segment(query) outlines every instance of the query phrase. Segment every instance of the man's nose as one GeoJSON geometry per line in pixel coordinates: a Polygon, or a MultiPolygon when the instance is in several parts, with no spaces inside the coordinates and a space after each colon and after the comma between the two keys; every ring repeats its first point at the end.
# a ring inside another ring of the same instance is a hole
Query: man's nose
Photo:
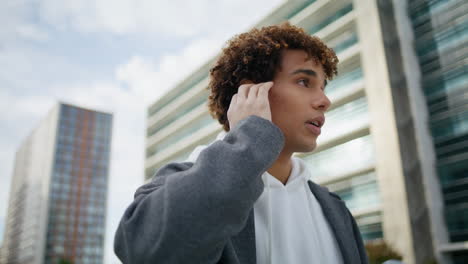
{"type": "Polygon", "coordinates": [[[314,108],[318,110],[324,111],[325,112],[330,107],[331,103],[328,97],[322,92],[321,91],[321,95],[314,101],[314,108]]]}

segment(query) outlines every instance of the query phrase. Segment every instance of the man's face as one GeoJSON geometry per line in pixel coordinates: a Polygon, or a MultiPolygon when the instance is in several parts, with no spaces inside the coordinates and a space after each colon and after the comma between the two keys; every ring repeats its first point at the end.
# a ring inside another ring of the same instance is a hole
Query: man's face
{"type": "Polygon", "coordinates": [[[309,152],[315,149],[318,136],[320,133],[320,128],[308,123],[311,121],[319,121],[324,116],[324,112],[330,107],[330,101],[324,92],[325,84],[325,76],[322,65],[316,63],[311,59],[307,59],[307,52],[300,50],[284,50],[282,56],[281,67],[277,72],[273,80],[275,85],[270,89],[269,97],[272,116],[272,122],[278,126],[284,134],[285,138],[285,151],[292,152],[309,152]]]}

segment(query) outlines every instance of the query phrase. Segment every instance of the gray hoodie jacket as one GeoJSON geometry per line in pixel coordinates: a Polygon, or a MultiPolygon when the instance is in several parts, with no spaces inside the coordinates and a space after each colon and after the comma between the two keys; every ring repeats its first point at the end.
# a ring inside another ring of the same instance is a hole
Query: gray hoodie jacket
{"type": "MultiPolygon", "coordinates": [[[[254,264],[256,260],[254,215],[253,207],[264,188],[261,176],[276,160],[284,145],[284,137],[280,129],[270,121],[256,116],[251,116],[241,121],[222,140],[218,140],[202,151],[195,162],[171,163],[158,170],[152,181],[139,188],[135,193],[134,200],[124,213],[115,235],[114,248],[116,254],[124,264],[166,263],[212,263],[235,264],[254,264]]],[[[368,263],[361,236],[354,220],[344,203],[338,196],[309,181],[310,189],[316,197],[333,231],[345,263],[368,263]]]]}

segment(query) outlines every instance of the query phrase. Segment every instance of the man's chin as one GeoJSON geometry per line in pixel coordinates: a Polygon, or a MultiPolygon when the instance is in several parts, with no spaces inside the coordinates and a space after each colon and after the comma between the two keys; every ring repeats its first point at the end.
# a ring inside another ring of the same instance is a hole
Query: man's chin
{"type": "Polygon", "coordinates": [[[316,142],[314,142],[310,144],[305,144],[303,145],[294,152],[301,153],[306,153],[311,152],[315,150],[317,145],[316,142]]]}

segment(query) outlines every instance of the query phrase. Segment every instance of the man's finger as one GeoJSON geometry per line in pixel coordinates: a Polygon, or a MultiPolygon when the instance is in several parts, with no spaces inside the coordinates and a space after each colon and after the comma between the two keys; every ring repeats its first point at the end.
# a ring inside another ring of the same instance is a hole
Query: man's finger
{"type": "Polygon", "coordinates": [[[238,99],[246,99],[248,95],[248,91],[250,87],[254,85],[255,84],[248,83],[250,84],[244,84],[239,87],[238,91],[237,95],[238,93],[238,99]]]}
{"type": "Polygon", "coordinates": [[[254,85],[250,87],[247,99],[250,100],[256,100],[258,91],[260,86],[261,86],[261,84],[258,84],[254,85]]]}
{"type": "Polygon", "coordinates": [[[264,98],[268,99],[268,95],[269,91],[273,85],[274,83],[272,81],[264,83],[261,87],[259,87],[258,93],[258,97],[260,98],[264,98]]]}
{"type": "Polygon", "coordinates": [[[237,102],[237,94],[234,94],[231,99],[230,105],[235,105],[237,102]]]}

